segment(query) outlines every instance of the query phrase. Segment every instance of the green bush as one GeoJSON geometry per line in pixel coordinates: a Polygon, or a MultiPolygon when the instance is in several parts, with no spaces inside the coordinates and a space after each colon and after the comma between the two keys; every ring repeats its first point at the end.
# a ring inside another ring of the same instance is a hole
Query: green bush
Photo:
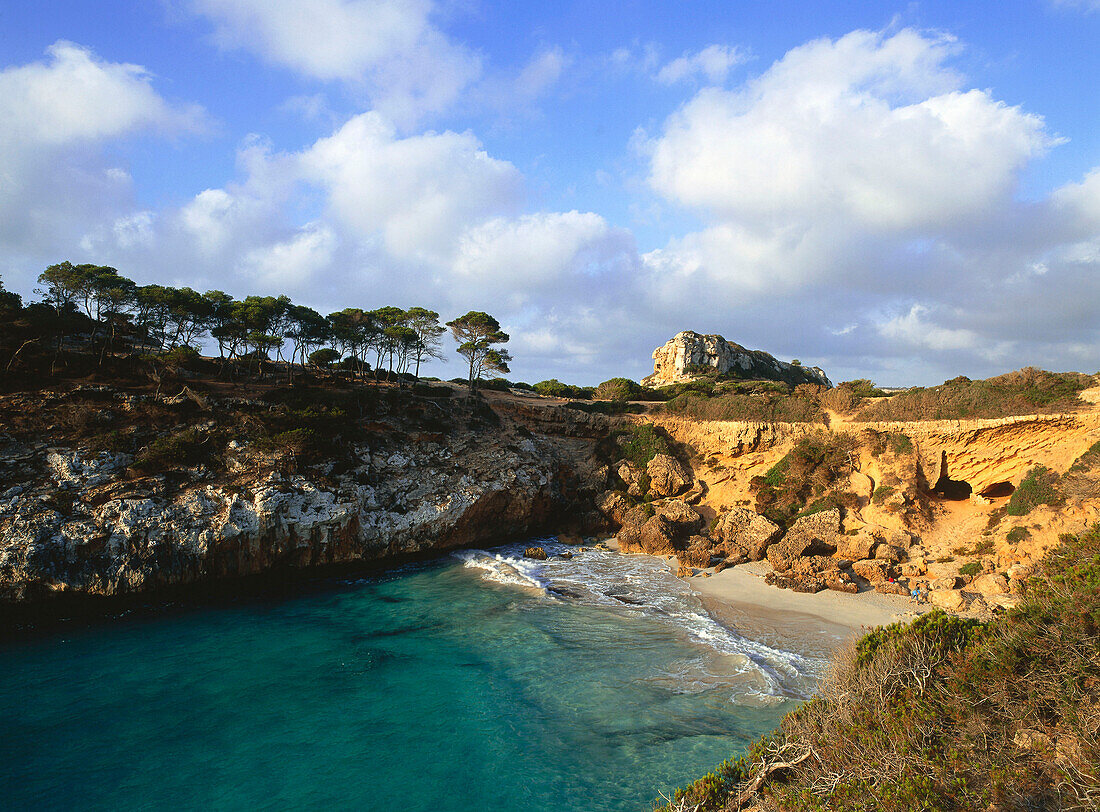
{"type": "Polygon", "coordinates": [[[622,457],[644,469],[650,461],[658,454],[672,454],[671,444],[664,432],[651,424],[645,423],[639,423],[626,428],[616,430],[613,434],[613,438],[622,457]]]}
{"type": "Polygon", "coordinates": [[[1019,526],[1011,529],[1006,535],[1006,540],[1010,543],[1018,543],[1030,536],[1030,531],[1025,527],[1019,526]]]}
{"type": "Polygon", "coordinates": [[[971,562],[960,567],[959,572],[961,576],[974,576],[981,572],[982,568],[980,564],[976,562],[971,562]]]}
{"type": "Polygon", "coordinates": [[[888,443],[891,450],[895,455],[902,455],[907,454],[913,451],[913,444],[911,439],[905,433],[899,433],[893,432],[888,435],[888,443]]]}
{"type": "Polygon", "coordinates": [[[320,368],[328,368],[340,359],[340,354],[336,350],[329,348],[323,348],[311,352],[308,357],[308,363],[312,366],[320,368]]]}
{"type": "Polygon", "coordinates": [[[881,505],[895,492],[895,488],[887,485],[880,485],[873,491],[871,502],[876,505],[881,505]]]}
{"type": "Polygon", "coordinates": [[[626,378],[618,377],[604,381],[597,386],[594,393],[595,398],[601,400],[626,401],[637,399],[643,392],[644,388],[636,382],[626,378]]]}
{"type": "Polygon", "coordinates": [[[1013,516],[1024,516],[1040,505],[1058,506],[1064,502],[1064,497],[1058,487],[1059,475],[1043,466],[1036,466],[1029,471],[1011,496],[1007,506],[1007,514],[1013,516]]]}
{"type": "Polygon", "coordinates": [[[535,383],[532,390],[539,395],[571,399],[590,399],[594,390],[590,387],[582,387],[565,384],[555,379],[551,379],[535,383]]]}
{"type": "Polygon", "coordinates": [[[210,456],[213,444],[211,438],[196,429],[191,428],[156,439],[136,456],[132,468],[147,473],[153,473],[179,467],[191,467],[206,461],[210,456]]]}
{"type": "Polygon", "coordinates": [[[749,485],[756,493],[756,511],[782,526],[786,526],[796,518],[833,507],[852,508],[859,502],[855,496],[842,490],[851,471],[855,452],[859,446],[857,438],[849,434],[819,431],[800,438],[789,452],[761,477],[755,477],[749,485]]]}

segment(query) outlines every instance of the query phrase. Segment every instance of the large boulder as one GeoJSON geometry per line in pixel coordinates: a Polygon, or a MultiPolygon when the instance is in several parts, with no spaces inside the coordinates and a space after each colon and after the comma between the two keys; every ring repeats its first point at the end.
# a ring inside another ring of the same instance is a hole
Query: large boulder
{"type": "Polygon", "coordinates": [[[965,610],[967,606],[967,601],[961,590],[955,589],[938,589],[930,592],[928,596],[929,602],[933,605],[950,612],[957,612],[965,610]]]}
{"type": "Polygon", "coordinates": [[[635,526],[640,527],[654,515],[654,509],[649,504],[642,504],[633,506],[623,515],[621,523],[623,527],[628,527],[635,526]]]}
{"type": "Polygon", "coordinates": [[[686,549],[676,553],[677,561],[683,566],[698,568],[708,568],[711,564],[713,553],[710,540],[701,536],[692,536],[688,540],[686,549]]]}
{"type": "Polygon", "coordinates": [[[837,544],[840,537],[840,509],[834,508],[798,519],[785,534],[782,540],[767,547],[767,559],[776,571],[784,571],[789,569],[797,559],[805,555],[831,555],[837,551],[837,544]]]}
{"type": "Polygon", "coordinates": [[[872,558],[874,547],[880,543],[880,539],[866,532],[861,532],[853,536],[842,536],[838,539],[837,550],[839,555],[850,560],[856,560],[872,558]]]}
{"type": "Polygon", "coordinates": [[[683,501],[675,499],[654,506],[655,514],[663,517],[677,527],[678,533],[690,534],[700,530],[704,518],[693,508],[683,501]]]}
{"type": "Polygon", "coordinates": [[[734,508],[721,516],[711,533],[716,543],[720,545],[727,556],[750,561],[758,561],[764,558],[768,547],[778,538],[782,531],[780,527],[763,516],[747,508],[734,508]]]}
{"type": "Polygon", "coordinates": [[[890,568],[889,562],[883,560],[873,559],[865,559],[851,563],[851,569],[854,574],[866,580],[873,585],[886,581],[889,576],[890,568]]]}
{"type": "Polygon", "coordinates": [[[646,489],[644,481],[645,472],[630,462],[624,460],[617,465],[615,469],[616,473],[621,481],[627,486],[627,492],[630,496],[637,497],[641,497],[645,495],[646,489]]]}
{"type": "Polygon", "coordinates": [[[655,515],[639,528],[639,535],[638,540],[642,552],[652,555],[668,555],[673,554],[677,551],[676,539],[679,534],[677,527],[662,516],[655,515]]]}
{"type": "Polygon", "coordinates": [[[655,495],[661,497],[669,497],[678,495],[689,489],[694,481],[692,474],[680,461],[667,454],[657,454],[648,462],[647,471],[650,481],[650,491],[655,495]]]}
{"type": "Polygon", "coordinates": [[[597,498],[596,503],[597,508],[609,523],[621,527],[624,523],[623,519],[634,505],[621,491],[606,491],[597,498]]]}

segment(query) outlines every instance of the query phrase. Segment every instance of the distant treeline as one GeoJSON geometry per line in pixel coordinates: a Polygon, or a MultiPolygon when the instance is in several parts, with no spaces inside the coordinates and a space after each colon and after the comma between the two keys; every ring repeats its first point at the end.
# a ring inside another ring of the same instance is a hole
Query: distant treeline
{"type": "MultiPolygon", "coordinates": [[[[48,267],[38,278],[40,300],[24,306],[20,296],[0,288],[0,369],[15,370],[30,357],[48,356],[51,374],[71,351],[93,358],[96,369],[115,356],[136,358],[158,356],[180,361],[194,355],[206,342],[216,342],[223,370],[229,374],[250,373],[268,359],[286,363],[292,376],[294,366],[324,368],[336,365],[357,375],[385,370],[393,376],[417,375],[427,359],[444,359],[439,341],[446,330],[435,311],[422,307],[350,308],[324,315],[285,296],[249,296],[239,300],[219,289],[200,293],[188,287],[139,285],[111,267],[63,262],[48,267]]],[[[485,371],[507,372],[508,353],[492,346],[508,340],[493,317],[473,311],[448,324],[459,343],[458,352],[470,361],[471,378],[485,371]]]]}

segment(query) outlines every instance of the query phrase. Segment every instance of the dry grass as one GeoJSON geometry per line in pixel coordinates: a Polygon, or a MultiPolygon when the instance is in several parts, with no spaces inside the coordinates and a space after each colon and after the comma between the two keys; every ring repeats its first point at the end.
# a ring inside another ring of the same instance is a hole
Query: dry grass
{"type": "Polygon", "coordinates": [[[1095,384],[1095,377],[1078,373],[1054,373],[1030,367],[985,380],[972,381],[962,376],[935,387],[914,389],[887,399],[866,400],[854,419],[862,421],[907,421],[949,419],[984,419],[1030,414],[1072,412],[1084,407],[1077,393],[1095,384]]]}

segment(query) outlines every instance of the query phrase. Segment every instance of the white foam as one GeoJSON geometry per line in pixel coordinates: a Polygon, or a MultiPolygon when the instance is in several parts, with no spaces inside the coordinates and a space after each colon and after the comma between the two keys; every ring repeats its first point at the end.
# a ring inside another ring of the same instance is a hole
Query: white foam
{"type": "Polygon", "coordinates": [[[826,661],[778,649],[744,637],[724,627],[707,614],[698,596],[657,557],[621,555],[614,551],[588,547],[583,553],[547,538],[494,551],[468,550],[455,553],[465,566],[478,569],[487,580],[512,586],[538,590],[551,599],[559,598],[664,620],[689,636],[692,641],[710,651],[709,660],[704,666],[684,666],[692,676],[681,673],[664,675],[680,689],[692,691],[729,683],[732,675],[737,677],[736,702],[748,696],[765,703],[785,697],[806,698],[812,693],[826,661]],[[523,558],[523,546],[541,545],[551,557],[542,562],[523,558]],[[568,549],[574,556],[569,559],[558,557],[568,549]]]}
{"type": "Polygon", "coordinates": [[[496,554],[481,550],[464,550],[454,554],[464,562],[465,567],[479,569],[487,580],[508,585],[534,589],[545,593],[547,584],[540,578],[528,559],[496,554]]]}

